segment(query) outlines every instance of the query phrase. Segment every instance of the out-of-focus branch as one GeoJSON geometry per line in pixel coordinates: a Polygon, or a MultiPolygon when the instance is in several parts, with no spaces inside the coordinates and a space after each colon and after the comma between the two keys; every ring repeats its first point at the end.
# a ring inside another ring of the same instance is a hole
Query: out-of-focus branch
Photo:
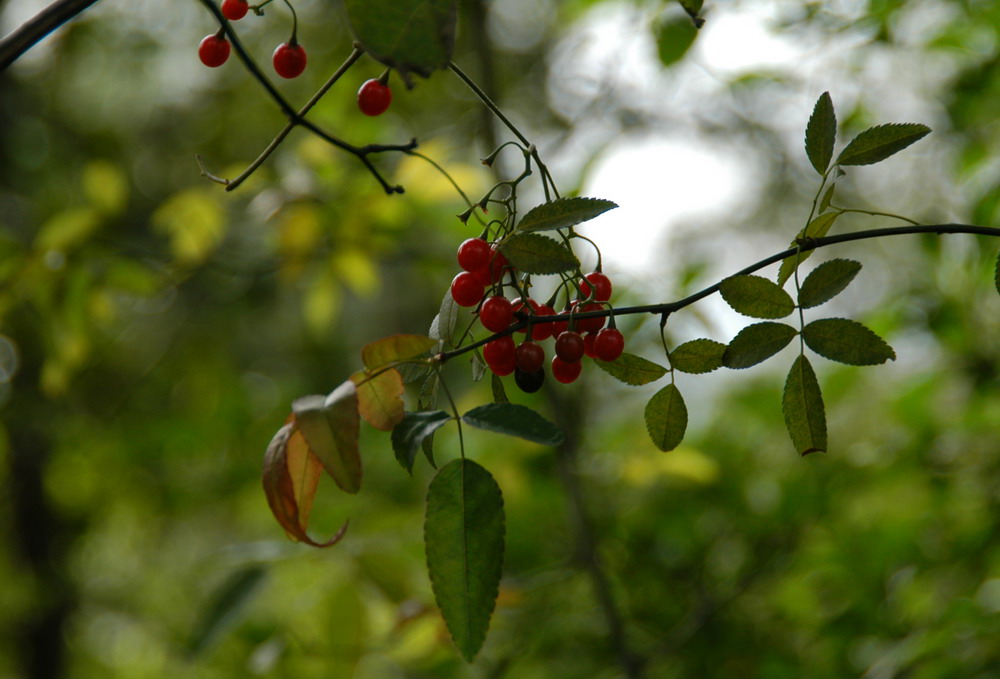
{"type": "Polygon", "coordinates": [[[35,44],[51,32],[97,2],[97,0],[56,0],[18,28],[0,40],[0,71],[4,70],[35,44]]]}

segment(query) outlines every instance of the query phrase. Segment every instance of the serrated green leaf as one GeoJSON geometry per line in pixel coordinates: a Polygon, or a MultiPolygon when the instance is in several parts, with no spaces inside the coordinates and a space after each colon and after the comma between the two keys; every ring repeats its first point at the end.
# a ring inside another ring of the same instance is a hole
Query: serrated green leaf
{"type": "Polygon", "coordinates": [[[564,434],[558,427],[528,407],[511,403],[490,403],[475,408],[462,415],[462,421],[473,427],[519,437],[542,445],[555,446],[561,445],[564,440],[564,434]]]}
{"type": "Polygon", "coordinates": [[[575,255],[563,244],[547,237],[531,233],[526,234],[516,234],[502,242],[499,249],[514,267],[525,273],[544,275],[572,271],[579,268],[579,262],[575,255]]]}
{"type": "Polygon", "coordinates": [[[421,335],[409,334],[396,334],[368,344],[362,350],[362,360],[367,370],[375,370],[395,362],[415,358],[437,347],[437,339],[421,335]]]}
{"type": "Polygon", "coordinates": [[[349,24],[357,40],[368,54],[380,62],[398,71],[405,81],[411,71],[427,78],[434,69],[447,67],[453,53],[457,15],[457,0],[344,0],[349,24]]]}
{"type": "Polygon", "coordinates": [[[847,259],[834,259],[817,266],[806,278],[801,285],[798,296],[800,307],[805,308],[815,307],[828,301],[844,290],[863,267],[859,262],[847,259]]]}
{"type": "Polygon", "coordinates": [[[931,129],[927,125],[913,123],[880,125],[870,128],[857,135],[839,155],[836,162],[838,165],[849,166],[865,165],[877,163],[904,149],[930,133],[931,129]]]}
{"type": "MultiPolygon", "coordinates": [[[[789,246],[794,248],[800,239],[812,239],[824,237],[833,225],[836,220],[842,213],[838,212],[827,212],[815,218],[803,229],[789,246]]],[[[782,287],[794,273],[798,265],[811,256],[813,251],[800,252],[796,255],[792,255],[784,259],[780,267],[777,284],[782,287]]]]}
{"type": "Polygon", "coordinates": [[[739,332],[727,347],[723,355],[723,366],[734,369],[744,369],[760,363],[777,353],[786,346],[795,336],[797,332],[794,328],[786,324],[771,322],[763,322],[748,326],[739,332]]]}
{"type": "Polygon", "coordinates": [[[428,491],[424,533],[428,570],[435,598],[453,640],[466,661],[472,662],[484,642],[499,591],[504,547],[505,520],[501,490],[487,470],[469,459],[457,459],[444,466],[432,481],[428,491]]]}
{"type": "Polygon", "coordinates": [[[810,363],[804,355],[799,355],[794,362],[786,380],[782,403],[782,407],[787,429],[797,451],[803,456],[812,452],[822,452],[827,450],[827,436],[825,410],[819,385],[810,363]]]}
{"type": "Polygon", "coordinates": [[[752,275],[739,275],[724,279],[720,284],[720,293],[727,303],[735,310],[744,315],[756,318],[769,319],[783,318],[794,311],[795,305],[790,295],[779,286],[763,277],[752,275]]]}
{"type": "Polygon", "coordinates": [[[726,345],[713,340],[701,338],[683,343],[670,352],[670,361],[673,368],[689,374],[701,374],[711,372],[721,367],[726,345]]]}
{"type": "Polygon", "coordinates": [[[888,360],[895,360],[896,356],[892,348],[879,336],[861,323],[844,318],[828,318],[811,322],[803,328],[803,338],[807,346],[818,354],[834,361],[856,366],[881,364],[888,360]]]}
{"type": "Polygon", "coordinates": [[[689,18],[681,16],[672,16],[656,23],[653,27],[655,39],[661,64],[665,66],[670,66],[681,60],[688,51],[697,37],[698,31],[689,18]]]}
{"type": "Polygon", "coordinates": [[[412,467],[418,451],[427,437],[431,435],[439,428],[453,418],[449,414],[441,410],[420,412],[407,412],[401,421],[392,430],[391,440],[396,459],[407,472],[412,473],[412,467]]]}
{"type": "Polygon", "coordinates": [[[614,202],[602,199],[582,197],[569,197],[555,200],[540,204],[526,213],[517,226],[514,232],[533,232],[551,230],[570,227],[592,219],[619,206],[614,202]]]}
{"type": "Polygon", "coordinates": [[[599,360],[594,360],[598,366],[617,380],[633,386],[640,386],[657,380],[667,373],[667,369],[655,363],[633,354],[623,353],[614,362],[607,362],[599,360]]]}
{"type": "Polygon", "coordinates": [[[836,136],[837,124],[834,108],[829,92],[824,92],[817,101],[812,114],[808,122],[805,135],[805,147],[807,155],[812,165],[820,175],[824,175],[832,158],[836,136]]]}
{"type": "Polygon", "coordinates": [[[672,450],[680,444],[685,433],[688,420],[687,409],[680,392],[674,384],[669,384],[654,395],[647,404],[645,411],[645,420],[648,432],[653,443],[662,451],[667,452],[672,450]]]}
{"type": "Polygon", "coordinates": [[[360,423],[357,393],[354,383],[348,380],[327,396],[307,396],[293,401],[292,408],[295,420],[309,447],[341,489],[349,493],[355,493],[360,489],[362,472],[358,446],[360,423]]]}

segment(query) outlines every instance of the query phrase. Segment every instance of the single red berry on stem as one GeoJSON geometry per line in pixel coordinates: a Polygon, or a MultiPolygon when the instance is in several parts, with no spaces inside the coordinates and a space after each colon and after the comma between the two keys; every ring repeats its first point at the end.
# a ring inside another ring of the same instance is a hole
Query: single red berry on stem
{"type": "Polygon", "coordinates": [[[509,264],[507,259],[502,253],[498,252],[494,243],[491,247],[491,257],[489,266],[482,269],[477,272],[483,281],[484,285],[490,285],[501,280],[505,271],[509,264]]]}
{"type": "Polygon", "coordinates": [[[578,361],[574,362],[566,362],[556,355],[551,362],[551,369],[554,378],[561,383],[567,384],[576,380],[579,376],[582,370],[582,363],[578,361]]]}
{"type": "Polygon", "coordinates": [[[510,326],[513,320],[513,307],[510,301],[501,296],[492,296],[485,300],[479,312],[479,317],[480,321],[485,328],[493,332],[499,332],[510,326]]]}
{"type": "Polygon", "coordinates": [[[594,297],[596,301],[601,302],[610,300],[612,292],[612,284],[609,278],[601,272],[595,271],[585,275],[586,282],[580,280],[579,287],[582,294],[589,297],[593,287],[594,297]]]}
{"type": "Polygon", "coordinates": [[[532,341],[528,340],[517,347],[515,354],[517,368],[526,373],[533,373],[541,369],[543,365],[545,357],[544,350],[540,345],[532,341]]]}
{"type": "Polygon", "coordinates": [[[358,92],[357,96],[358,106],[361,112],[368,116],[378,116],[385,112],[390,106],[392,99],[392,95],[391,90],[388,86],[377,79],[369,79],[363,83],[358,92]]]}
{"type": "Polygon", "coordinates": [[[596,336],[594,343],[594,351],[597,358],[603,361],[615,361],[623,352],[625,340],[621,332],[615,328],[603,328],[596,336]]]}
{"type": "Polygon", "coordinates": [[[556,338],[555,347],[556,356],[563,361],[568,363],[579,362],[584,354],[584,341],[580,335],[574,331],[565,331],[556,338]]]}
{"type": "Polygon", "coordinates": [[[513,339],[509,336],[505,336],[489,342],[483,346],[483,356],[485,361],[492,371],[502,376],[508,374],[513,371],[516,366],[515,358],[516,350],[516,346],[513,339]],[[505,369],[509,366],[509,370],[505,369]]]}
{"type": "Polygon", "coordinates": [[[223,0],[220,8],[223,15],[230,21],[236,21],[243,18],[247,14],[249,7],[247,0],[223,0]]]}
{"type": "Polygon", "coordinates": [[[461,272],[455,276],[451,284],[450,289],[453,300],[459,305],[465,307],[471,307],[477,305],[482,298],[484,293],[484,287],[475,274],[468,272],[461,272]]]}
{"type": "Polygon", "coordinates": [[[290,79],[297,77],[304,71],[307,61],[307,57],[304,48],[293,40],[293,42],[280,44],[275,50],[272,56],[273,66],[276,73],[283,78],[290,79]]]}
{"type": "Polygon", "coordinates": [[[462,242],[459,247],[456,254],[457,260],[461,268],[466,271],[473,272],[483,270],[489,266],[493,252],[489,244],[484,240],[480,238],[471,238],[462,242]]]}
{"type": "Polygon", "coordinates": [[[200,43],[198,51],[199,57],[204,65],[210,67],[218,67],[225,63],[230,54],[231,47],[229,42],[221,34],[214,34],[204,37],[200,43]]]}

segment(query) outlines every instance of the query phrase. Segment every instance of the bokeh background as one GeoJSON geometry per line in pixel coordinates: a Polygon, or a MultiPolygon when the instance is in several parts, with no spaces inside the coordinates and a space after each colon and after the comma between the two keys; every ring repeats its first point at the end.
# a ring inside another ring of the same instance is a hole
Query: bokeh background
{"type": "MultiPolygon", "coordinates": [[[[655,450],[641,425],[643,404],[658,386],[628,389],[590,365],[579,383],[511,396],[542,411],[569,431],[569,445],[558,451],[482,432],[468,435],[468,453],[494,473],[504,491],[508,521],[503,584],[489,639],[475,665],[461,662],[433,605],[422,553],[422,502],[433,471],[421,461],[410,478],[394,461],[387,434],[362,430],[365,488],[354,498],[322,485],[311,531],[324,537],[350,517],[349,537],[331,550],[315,550],[288,542],[266,508],[259,478],[263,451],[298,395],[328,392],[360,366],[359,347],[392,332],[425,332],[455,271],[454,247],[473,232],[454,217],[465,205],[450,184],[419,158],[386,155],[375,162],[406,194],[388,197],[353,158],[298,130],[241,189],[230,194],[199,176],[196,154],[219,175],[236,176],[284,125],[278,109],[234,60],[212,71],[197,62],[196,43],[216,26],[199,2],[104,1],[42,42],[0,77],[0,677],[406,677],[687,677],[981,679],[1000,676],[1000,300],[991,280],[999,242],[962,236],[901,238],[839,247],[814,258],[850,255],[865,265],[855,284],[829,309],[870,324],[898,350],[894,364],[857,370],[816,360],[829,416],[831,450],[800,460],[784,430],[779,401],[790,352],[754,369],[677,378],[693,419],[684,445],[668,455],[655,450]]],[[[873,123],[923,122],[935,133],[880,166],[853,169],[838,190],[838,204],[904,214],[921,221],[996,224],[1000,189],[1000,3],[986,1],[706,2],[704,29],[695,37],[677,3],[652,0],[463,0],[456,61],[486,88],[540,149],[562,190],[617,200],[623,207],[583,227],[603,247],[619,304],[673,301],[785,246],[806,220],[817,182],[801,148],[804,125],[818,95],[830,90],[845,139],[873,123]]],[[[413,138],[474,197],[498,179],[477,160],[508,138],[457,79],[441,72],[407,92],[397,80],[391,111],[376,120],[358,114],[353,93],[382,67],[363,59],[316,107],[313,119],[354,143],[397,143],[413,138]]],[[[292,102],[304,102],[351,50],[338,8],[308,0],[296,4],[310,68],[280,88],[292,102]]],[[[726,343],[744,322],[715,299],[672,317],[667,335],[674,344],[703,335],[726,343]]],[[[276,3],[236,27],[261,64],[291,30],[288,12],[276,3]]],[[[629,350],[662,362],[655,318],[623,320],[629,350]]],[[[471,407],[491,398],[465,361],[455,361],[447,374],[461,405],[471,407]]],[[[5,34],[42,7],[38,2],[0,1],[5,34]]],[[[435,444],[439,463],[458,454],[454,433],[443,429],[435,444]]],[[[881,217],[841,218],[838,231],[895,224],[881,217]]]]}

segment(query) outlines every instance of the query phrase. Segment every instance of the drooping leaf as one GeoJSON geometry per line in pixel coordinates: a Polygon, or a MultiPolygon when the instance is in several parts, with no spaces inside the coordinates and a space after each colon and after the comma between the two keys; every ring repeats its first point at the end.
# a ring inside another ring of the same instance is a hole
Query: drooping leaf
{"type": "Polygon", "coordinates": [[[360,422],[357,393],[354,383],[348,380],[326,397],[318,396],[308,396],[296,400],[292,405],[297,425],[302,432],[309,447],[340,488],[349,493],[356,493],[361,487],[361,464],[358,449],[360,422]]]}
{"type": "Polygon", "coordinates": [[[913,123],[896,123],[876,126],[868,129],[857,135],[839,155],[836,162],[838,165],[849,166],[865,165],[877,163],[904,149],[930,133],[931,129],[925,125],[913,123]]]}
{"type": "Polygon", "coordinates": [[[428,335],[433,339],[441,341],[445,350],[455,348],[453,335],[457,324],[460,308],[455,302],[449,290],[444,293],[438,313],[433,320],[429,330],[428,335]]]}
{"type": "Polygon", "coordinates": [[[646,405],[645,412],[645,420],[648,432],[653,443],[662,451],[670,451],[677,447],[681,442],[685,433],[688,420],[687,409],[680,392],[674,384],[669,384],[655,394],[646,405]]]}
{"type": "Polygon", "coordinates": [[[356,385],[359,413],[369,424],[383,431],[392,430],[404,417],[404,404],[402,398],[405,386],[401,375],[396,369],[386,369],[375,375],[367,371],[360,371],[351,376],[351,381],[356,385]]]}
{"type": "Polygon", "coordinates": [[[805,147],[807,155],[812,165],[820,175],[824,175],[832,158],[836,138],[837,124],[834,107],[829,92],[824,92],[817,101],[812,114],[808,122],[805,135],[805,147]]]}
{"type": "Polygon", "coordinates": [[[343,0],[350,26],[357,40],[369,55],[385,65],[397,70],[405,81],[411,71],[427,78],[435,69],[448,67],[454,47],[458,3],[454,0],[343,0]]]}
{"type": "Polygon", "coordinates": [[[727,303],[735,310],[744,315],[756,318],[769,319],[783,318],[794,311],[796,305],[788,293],[779,286],[763,277],[752,275],[738,275],[724,279],[720,284],[720,293],[727,303]]]}
{"type": "Polygon", "coordinates": [[[686,373],[697,374],[712,372],[723,365],[723,356],[727,345],[713,340],[701,338],[683,343],[670,352],[670,363],[676,369],[686,373]]]}
{"type": "Polygon", "coordinates": [[[582,197],[567,197],[540,204],[526,213],[517,226],[515,232],[533,232],[551,230],[570,227],[592,219],[619,206],[614,202],[602,199],[582,197]]]}
{"type": "Polygon", "coordinates": [[[213,594],[211,600],[202,612],[198,625],[194,630],[187,645],[188,655],[195,657],[212,647],[226,629],[236,621],[258,590],[264,579],[266,572],[262,566],[252,565],[241,569],[231,574],[213,594]]]}
{"type": "Polygon", "coordinates": [[[667,373],[667,369],[660,365],[633,354],[623,352],[615,361],[609,362],[594,360],[598,366],[617,380],[633,386],[640,386],[655,381],[667,373]]]}
{"type": "Polygon", "coordinates": [[[542,445],[555,446],[561,445],[564,440],[564,434],[557,426],[526,406],[510,403],[492,403],[479,406],[462,415],[462,421],[471,426],[482,429],[519,437],[542,445]]]}
{"type": "Polygon", "coordinates": [[[823,263],[814,269],[801,284],[798,297],[800,306],[804,308],[809,308],[817,306],[830,300],[846,288],[863,267],[859,262],[847,259],[835,259],[823,263]]]}
{"type": "MultiPolygon", "coordinates": [[[[798,235],[789,247],[795,247],[799,239],[812,239],[821,238],[825,236],[841,213],[835,211],[822,214],[811,221],[798,235]]],[[[811,256],[812,250],[787,257],[782,262],[777,280],[778,286],[783,286],[794,273],[798,265],[811,256]]]]}
{"type": "Polygon", "coordinates": [[[362,349],[362,360],[367,370],[376,370],[391,363],[415,358],[435,348],[437,344],[437,339],[421,335],[409,334],[396,334],[368,344],[362,349]]]}
{"type": "Polygon", "coordinates": [[[786,380],[782,403],[783,412],[788,432],[797,451],[803,456],[812,452],[822,452],[827,450],[827,436],[825,411],[821,393],[816,376],[807,358],[800,354],[794,362],[786,380]]]}
{"type": "Polygon", "coordinates": [[[892,348],[879,336],[861,323],[844,318],[830,318],[813,321],[803,328],[803,339],[809,348],[828,359],[855,366],[883,364],[886,360],[895,360],[896,356],[892,348]]]}
{"type": "Polygon", "coordinates": [[[420,412],[407,412],[400,422],[393,428],[391,438],[393,449],[397,460],[407,472],[412,472],[412,467],[418,451],[425,439],[453,418],[447,413],[441,410],[420,412]]]}
{"type": "Polygon", "coordinates": [[[457,459],[444,466],[436,475],[429,487],[424,532],[428,569],[435,598],[453,640],[464,658],[470,662],[475,658],[485,639],[498,593],[503,559],[505,523],[501,490],[487,470],[469,459],[457,459]]]}
{"type": "Polygon", "coordinates": [[[579,262],[575,255],[564,245],[550,238],[532,233],[514,235],[503,242],[499,249],[513,266],[525,273],[544,275],[572,271],[579,268],[579,262]]]}
{"type": "Polygon", "coordinates": [[[689,18],[681,16],[672,16],[656,23],[653,28],[660,61],[663,66],[669,66],[681,60],[693,44],[698,35],[698,31],[689,18]]]}
{"type": "Polygon", "coordinates": [[[723,355],[723,366],[734,369],[744,369],[760,363],[783,349],[795,336],[798,332],[792,327],[785,324],[773,322],[763,322],[748,326],[739,332],[727,347],[723,355]]]}

